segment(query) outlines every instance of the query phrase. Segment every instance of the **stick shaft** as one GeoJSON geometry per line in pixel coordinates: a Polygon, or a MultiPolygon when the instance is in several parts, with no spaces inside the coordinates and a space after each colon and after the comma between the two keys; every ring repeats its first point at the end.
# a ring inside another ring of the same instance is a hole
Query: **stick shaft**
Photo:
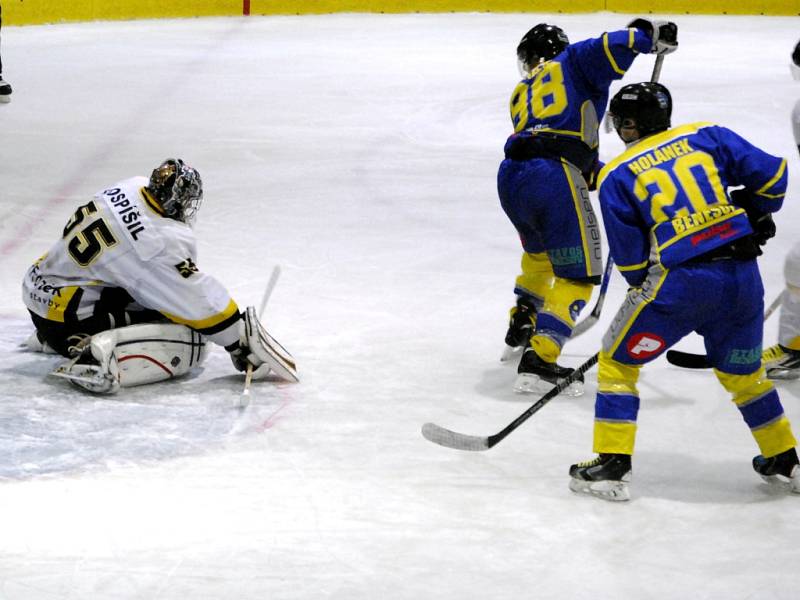
{"type": "MultiPolygon", "coordinates": [[[[263,295],[258,315],[260,320],[262,318],[268,302],[277,283],[281,270],[279,265],[276,265],[273,269],[263,295]]],[[[253,372],[253,366],[249,363],[246,370],[245,384],[242,391],[242,395],[249,395],[253,372]]]]}

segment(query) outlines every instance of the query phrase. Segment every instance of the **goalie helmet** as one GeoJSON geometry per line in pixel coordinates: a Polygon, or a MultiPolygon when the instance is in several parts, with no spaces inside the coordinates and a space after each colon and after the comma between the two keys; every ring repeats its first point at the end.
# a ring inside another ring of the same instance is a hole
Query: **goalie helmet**
{"type": "Polygon", "coordinates": [[[153,170],[147,188],[161,207],[167,217],[192,225],[203,198],[202,182],[199,173],[180,159],[171,158],[166,160],[153,170]]]}
{"type": "Polygon", "coordinates": [[[569,39],[563,30],[557,26],[540,23],[527,32],[521,40],[517,48],[518,65],[522,73],[528,73],[540,62],[552,59],[566,48],[569,44],[569,39]]]}
{"type": "Polygon", "coordinates": [[[623,86],[611,100],[609,111],[615,129],[621,138],[620,128],[635,128],[639,138],[668,129],[671,123],[672,101],[670,93],[666,87],[658,83],[644,82],[623,86]]]}

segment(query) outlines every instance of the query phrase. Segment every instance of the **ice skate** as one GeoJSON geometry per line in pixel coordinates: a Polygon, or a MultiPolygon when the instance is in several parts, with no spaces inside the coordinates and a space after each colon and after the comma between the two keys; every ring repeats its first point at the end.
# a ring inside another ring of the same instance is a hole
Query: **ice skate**
{"type": "Polygon", "coordinates": [[[91,352],[87,352],[64,363],[51,372],[49,375],[66,379],[79,388],[98,394],[115,394],[120,387],[118,369],[115,358],[110,369],[105,369],[92,357],[91,352]]]}
{"type": "MultiPolygon", "coordinates": [[[[518,375],[513,388],[516,393],[546,393],[559,384],[572,373],[574,369],[560,366],[556,363],[549,363],[540,358],[532,348],[526,348],[518,367],[518,375]]],[[[584,391],[583,386],[583,377],[581,374],[577,380],[570,384],[562,393],[574,397],[582,395],[584,391]]]]}
{"type": "Polygon", "coordinates": [[[762,363],[766,370],[768,378],[774,380],[790,380],[800,378],[800,351],[796,350],[792,350],[779,344],[777,344],[765,350],[762,355],[762,363]]]}
{"type": "Polygon", "coordinates": [[[595,459],[571,465],[569,473],[571,477],[569,489],[577,493],[587,493],[608,501],[626,501],[630,499],[628,484],[631,479],[631,456],[624,454],[599,454],[595,459]]]}
{"type": "Polygon", "coordinates": [[[6,103],[10,102],[12,91],[12,89],[9,83],[3,80],[2,76],[0,74],[0,103],[6,103]]]}
{"type": "Polygon", "coordinates": [[[795,448],[790,449],[773,457],[766,458],[762,455],[755,456],[752,463],[754,469],[770,486],[790,492],[800,493],[800,466],[797,453],[795,448]]]}

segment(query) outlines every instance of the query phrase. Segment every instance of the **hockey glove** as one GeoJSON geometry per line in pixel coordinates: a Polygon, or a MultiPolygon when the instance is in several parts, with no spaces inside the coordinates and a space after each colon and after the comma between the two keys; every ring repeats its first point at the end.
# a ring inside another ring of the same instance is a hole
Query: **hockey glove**
{"type": "Polygon", "coordinates": [[[677,25],[673,22],[665,21],[653,21],[642,18],[637,18],[628,24],[628,28],[637,28],[648,34],[652,40],[652,44],[650,53],[661,55],[665,55],[674,52],[678,47],[677,33],[678,33],[677,25]]]}
{"type": "Polygon", "coordinates": [[[257,367],[259,365],[254,364],[247,359],[250,354],[249,349],[238,342],[224,348],[228,351],[234,367],[241,372],[246,371],[248,365],[253,365],[253,367],[257,367]]]}
{"type": "Polygon", "coordinates": [[[748,219],[753,230],[752,239],[756,242],[758,246],[762,246],[766,244],[768,240],[775,236],[776,232],[776,226],[772,217],[771,213],[765,213],[761,212],[753,206],[753,196],[751,192],[745,188],[741,188],[733,190],[729,193],[730,199],[733,204],[742,208],[746,211],[748,219]]]}
{"type": "Polygon", "coordinates": [[[760,246],[764,246],[768,240],[774,237],[776,233],[776,226],[772,217],[771,213],[767,213],[759,215],[752,213],[748,213],[748,217],[754,230],[753,237],[756,243],[760,246]]]}

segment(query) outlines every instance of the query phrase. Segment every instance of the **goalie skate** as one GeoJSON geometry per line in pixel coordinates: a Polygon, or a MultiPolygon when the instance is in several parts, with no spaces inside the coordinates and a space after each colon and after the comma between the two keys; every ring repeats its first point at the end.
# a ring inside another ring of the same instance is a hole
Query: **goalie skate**
{"type": "Polygon", "coordinates": [[[50,375],[66,379],[76,386],[91,392],[101,394],[113,394],[120,388],[118,371],[116,367],[116,361],[113,361],[113,366],[110,372],[103,369],[100,365],[94,364],[78,363],[80,356],[56,368],[50,375]]]}

